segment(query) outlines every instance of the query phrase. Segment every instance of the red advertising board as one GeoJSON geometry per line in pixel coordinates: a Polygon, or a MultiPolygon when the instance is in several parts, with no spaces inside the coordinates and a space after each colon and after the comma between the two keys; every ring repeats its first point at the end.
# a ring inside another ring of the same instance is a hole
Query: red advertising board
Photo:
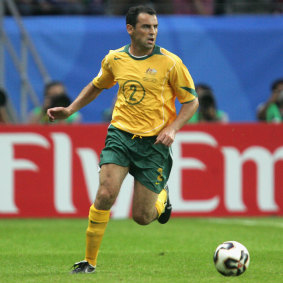
{"type": "MultiPolygon", "coordinates": [[[[251,124],[229,124],[225,125],[209,124],[188,125],[177,134],[173,147],[174,164],[169,183],[171,201],[173,205],[173,216],[248,216],[283,215],[283,125],[251,124]]],[[[107,125],[85,125],[67,126],[56,125],[52,126],[0,126],[0,217],[86,217],[90,206],[95,196],[98,185],[98,165],[100,152],[103,147],[107,131],[107,125]]],[[[112,218],[125,218],[131,215],[131,204],[133,189],[133,177],[127,177],[124,182],[120,193],[112,210],[112,218]]]]}

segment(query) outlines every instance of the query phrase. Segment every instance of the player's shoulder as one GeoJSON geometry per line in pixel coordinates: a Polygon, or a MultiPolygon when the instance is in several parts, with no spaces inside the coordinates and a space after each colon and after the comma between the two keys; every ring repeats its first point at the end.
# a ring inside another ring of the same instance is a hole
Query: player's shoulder
{"type": "Polygon", "coordinates": [[[109,50],[109,52],[106,56],[106,59],[112,61],[112,60],[116,60],[120,59],[125,56],[125,52],[126,46],[122,46],[124,47],[121,47],[117,49],[113,50],[109,50]]]}
{"type": "Polygon", "coordinates": [[[182,63],[182,61],[180,57],[166,49],[162,47],[158,47],[160,48],[160,52],[161,54],[166,56],[167,58],[171,60],[175,63],[182,63]]]}

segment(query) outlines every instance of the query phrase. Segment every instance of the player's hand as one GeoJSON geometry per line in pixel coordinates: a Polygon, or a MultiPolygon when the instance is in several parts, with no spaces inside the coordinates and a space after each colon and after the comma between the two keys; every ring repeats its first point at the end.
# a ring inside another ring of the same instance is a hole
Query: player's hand
{"type": "Polygon", "coordinates": [[[164,128],[159,134],[156,139],[155,143],[153,144],[163,144],[168,147],[171,146],[174,141],[176,133],[175,129],[174,129],[169,126],[169,127],[164,128]]]}
{"type": "Polygon", "coordinates": [[[68,118],[71,114],[68,108],[62,107],[55,107],[47,110],[47,114],[49,118],[49,121],[54,122],[56,120],[60,120],[68,118]]]}

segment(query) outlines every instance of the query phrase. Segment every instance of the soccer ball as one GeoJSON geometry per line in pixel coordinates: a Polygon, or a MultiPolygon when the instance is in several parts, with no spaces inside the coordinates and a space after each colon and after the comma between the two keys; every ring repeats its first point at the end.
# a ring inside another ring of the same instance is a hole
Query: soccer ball
{"type": "Polygon", "coordinates": [[[214,263],[216,268],[222,275],[227,276],[238,276],[245,272],[249,265],[250,260],[250,256],[248,251],[245,246],[238,242],[234,241],[228,241],[221,244],[216,248],[213,259],[214,259],[214,263]]]}

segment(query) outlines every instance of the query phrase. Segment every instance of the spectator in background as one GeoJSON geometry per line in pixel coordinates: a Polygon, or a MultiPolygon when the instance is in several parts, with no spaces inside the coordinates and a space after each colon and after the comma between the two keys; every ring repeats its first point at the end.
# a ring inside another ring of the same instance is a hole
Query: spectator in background
{"type": "Polygon", "coordinates": [[[41,15],[56,14],[60,14],[60,11],[55,7],[55,3],[52,2],[54,1],[46,0],[16,0],[16,3],[18,7],[20,14],[24,16],[33,15],[41,15]]]}
{"type": "Polygon", "coordinates": [[[69,14],[104,14],[104,2],[106,1],[100,0],[15,0],[21,14],[24,15],[48,15],[69,14]]]}
{"type": "Polygon", "coordinates": [[[214,7],[215,13],[216,15],[225,14],[263,14],[272,13],[277,2],[282,1],[280,0],[255,0],[251,1],[243,0],[216,0],[215,3],[214,7]]]}
{"type": "Polygon", "coordinates": [[[257,118],[259,121],[274,122],[282,122],[283,120],[283,78],[281,78],[274,81],[271,86],[271,93],[269,98],[267,102],[260,104],[257,109],[257,118]]]}
{"type": "Polygon", "coordinates": [[[174,10],[174,14],[186,14],[205,15],[213,15],[214,13],[214,0],[173,0],[174,10]]]}
{"type": "Polygon", "coordinates": [[[116,97],[115,96],[112,102],[112,105],[110,107],[106,108],[102,111],[102,122],[109,123],[110,123],[112,119],[112,115],[113,111],[116,101],[116,97]]]}
{"type": "Polygon", "coordinates": [[[189,123],[210,122],[220,122],[224,123],[229,121],[228,114],[223,111],[218,109],[216,103],[213,92],[210,86],[209,86],[205,84],[199,84],[197,85],[196,86],[196,91],[198,95],[199,101],[199,108],[198,110],[188,122],[189,123]]]}
{"type": "Polygon", "coordinates": [[[2,89],[0,89],[0,124],[5,123],[9,123],[9,118],[6,110],[7,98],[5,91],[2,89]]]}
{"type": "Polygon", "coordinates": [[[84,14],[103,14],[124,15],[130,6],[143,4],[156,9],[161,14],[185,14],[206,15],[237,14],[255,14],[253,13],[264,14],[270,13],[279,14],[283,12],[283,0],[216,0],[118,0],[50,0],[15,0],[21,14],[22,15],[56,15],[67,14],[71,15],[84,14]]]}
{"type": "MultiPolygon", "coordinates": [[[[57,107],[61,106],[63,107],[67,107],[70,103],[71,102],[67,94],[65,87],[62,82],[56,81],[52,81],[45,86],[44,93],[44,99],[43,106],[41,107],[37,107],[33,109],[29,120],[29,123],[36,124],[45,124],[49,123],[48,118],[46,112],[48,108],[53,107],[57,107]]],[[[81,121],[81,117],[80,113],[74,113],[74,114],[64,121],[68,124],[80,123],[81,121]]]]}
{"type": "Polygon", "coordinates": [[[273,5],[273,14],[282,14],[283,12],[283,0],[273,0],[274,4],[273,5]]]}
{"type": "Polygon", "coordinates": [[[16,0],[15,3],[16,4],[19,11],[21,15],[32,15],[33,13],[34,4],[34,0],[16,0]]]}
{"type": "Polygon", "coordinates": [[[100,0],[81,0],[84,4],[85,13],[83,14],[103,14],[105,13],[105,9],[106,3],[104,3],[108,1],[100,0]]]}
{"type": "Polygon", "coordinates": [[[173,12],[173,5],[172,0],[122,0],[118,1],[112,0],[108,0],[107,3],[107,12],[108,14],[119,15],[124,15],[128,12],[129,7],[137,5],[146,5],[151,7],[157,10],[159,14],[172,14],[173,12]]]}
{"type": "MultiPolygon", "coordinates": [[[[124,15],[127,11],[129,7],[133,5],[137,5],[137,3],[138,1],[140,5],[148,5],[150,1],[146,0],[139,0],[141,1],[135,0],[119,0],[121,1],[113,0],[108,0],[107,3],[107,13],[113,15],[124,15]]],[[[150,4],[149,6],[151,6],[150,4]]]]}

